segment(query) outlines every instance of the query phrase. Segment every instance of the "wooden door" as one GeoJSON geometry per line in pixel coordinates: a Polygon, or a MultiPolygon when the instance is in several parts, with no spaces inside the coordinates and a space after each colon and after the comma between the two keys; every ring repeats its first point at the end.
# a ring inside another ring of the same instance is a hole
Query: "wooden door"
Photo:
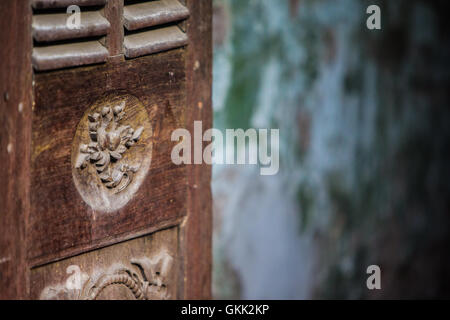
{"type": "Polygon", "coordinates": [[[178,128],[186,128],[192,133],[194,120],[202,120],[204,129],[211,126],[211,0],[132,0],[1,0],[0,5],[0,67],[1,111],[0,142],[2,167],[0,171],[0,276],[0,298],[51,299],[192,299],[210,297],[211,267],[211,212],[210,167],[206,165],[180,166],[171,162],[171,150],[177,142],[171,141],[171,132],[178,128]],[[76,28],[67,27],[68,5],[79,5],[81,16],[76,28]]]}

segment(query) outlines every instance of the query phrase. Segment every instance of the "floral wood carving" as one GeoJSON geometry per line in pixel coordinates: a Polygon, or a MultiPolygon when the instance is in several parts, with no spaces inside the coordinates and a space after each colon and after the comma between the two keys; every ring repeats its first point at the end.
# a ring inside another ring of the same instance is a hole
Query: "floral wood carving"
{"type": "Polygon", "coordinates": [[[149,168],[151,160],[152,143],[151,139],[152,130],[146,109],[138,99],[130,95],[109,96],[96,102],[93,106],[86,111],[77,128],[72,147],[72,161],[74,182],[83,199],[93,208],[102,211],[113,211],[122,207],[130,200],[141,184],[149,168]]]}
{"type": "Polygon", "coordinates": [[[74,279],[67,279],[66,283],[47,287],[41,293],[41,299],[50,300],[58,300],[62,299],[69,300],[123,299],[128,298],[140,300],[164,300],[172,298],[168,292],[168,281],[167,277],[172,266],[173,258],[166,252],[164,251],[151,259],[146,257],[138,259],[132,259],[129,267],[122,264],[115,264],[107,272],[103,271],[97,272],[90,276],[78,269],[81,274],[73,275],[74,279]],[[128,293],[126,296],[117,289],[125,287],[128,293]]]}
{"type": "Polygon", "coordinates": [[[124,110],[125,104],[125,100],[121,104],[112,108],[108,106],[103,107],[100,113],[93,113],[88,116],[89,122],[89,134],[91,141],[89,144],[82,144],[79,149],[80,153],[76,161],[75,168],[80,169],[84,169],[90,164],[95,165],[98,175],[107,188],[115,188],[119,187],[116,192],[121,192],[129,185],[133,178],[133,173],[136,173],[139,167],[123,163],[114,169],[110,166],[111,162],[122,160],[122,155],[138,141],[144,129],[143,127],[139,127],[136,131],[129,125],[119,125],[125,114],[124,110]],[[125,178],[125,183],[120,184],[125,178]]]}

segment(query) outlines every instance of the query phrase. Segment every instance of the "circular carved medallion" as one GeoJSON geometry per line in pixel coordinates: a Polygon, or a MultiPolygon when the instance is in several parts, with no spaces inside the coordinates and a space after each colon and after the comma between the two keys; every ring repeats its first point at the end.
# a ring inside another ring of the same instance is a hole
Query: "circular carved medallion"
{"type": "Polygon", "coordinates": [[[95,210],[110,212],[121,208],[126,205],[136,192],[143,181],[150,167],[152,151],[152,130],[148,114],[144,106],[136,97],[129,95],[108,96],[96,102],[86,111],[78,125],[72,145],[71,155],[73,179],[77,189],[85,202],[95,210]]]}

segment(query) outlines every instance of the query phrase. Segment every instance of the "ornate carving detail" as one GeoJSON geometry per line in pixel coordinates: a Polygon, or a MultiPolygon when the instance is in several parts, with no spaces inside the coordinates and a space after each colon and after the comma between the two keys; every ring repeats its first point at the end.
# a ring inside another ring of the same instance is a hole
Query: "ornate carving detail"
{"type": "MultiPolygon", "coordinates": [[[[119,285],[123,285],[128,288],[137,300],[149,300],[156,299],[161,300],[168,299],[167,286],[164,278],[168,270],[163,270],[164,277],[161,273],[158,268],[159,261],[155,262],[147,258],[137,259],[131,261],[131,264],[136,267],[136,271],[130,268],[126,268],[122,266],[117,266],[112,272],[103,275],[92,285],[87,286],[81,296],[81,299],[95,300],[99,297],[103,290],[110,286],[119,285]]],[[[167,255],[165,263],[171,264],[172,258],[167,255]]],[[[168,264],[165,268],[170,267],[168,264]]]]}
{"type": "Polygon", "coordinates": [[[72,172],[75,184],[84,201],[90,205],[95,210],[111,212],[121,208],[130,200],[143,181],[151,163],[152,145],[152,129],[146,108],[135,96],[126,95],[109,95],[96,102],[86,111],[77,128],[72,145],[72,172]]]}
{"type": "Polygon", "coordinates": [[[138,141],[142,134],[144,127],[140,127],[135,131],[130,125],[119,125],[125,114],[124,110],[125,104],[125,100],[121,104],[114,107],[104,106],[101,111],[101,114],[96,112],[88,115],[89,125],[88,125],[91,142],[88,144],[82,144],[79,149],[79,154],[76,160],[75,169],[84,169],[90,164],[95,165],[98,174],[102,182],[106,187],[111,189],[118,188],[116,192],[121,192],[130,184],[133,178],[133,173],[136,173],[139,167],[123,163],[118,166],[114,169],[110,166],[111,162],[120,162],[124,153],[138,141]]]}
{"type": "Polygon", "coordinates": [[[77,281],[80,282],[78,288],[68,279],[65,285],[61,284],[45,288],[41,294],[41,299],[50,300],[58,299],[81,300],[89,300],[102,299],[102,293],[108,288],[113,288],[116,286],[122,286],[128,290],[135,299],[140,300],[162,300],[169,299],[167,280],[167,276],[172,265],[173,259],[167,252],[163,251],[152,259],[146,257],[139,259],[134,259],[130,260],[131,266],[127,267],[121,264],[115,264],[107,272],[98,272],[91,276],[84,273],[77,275],[77,281]]]}

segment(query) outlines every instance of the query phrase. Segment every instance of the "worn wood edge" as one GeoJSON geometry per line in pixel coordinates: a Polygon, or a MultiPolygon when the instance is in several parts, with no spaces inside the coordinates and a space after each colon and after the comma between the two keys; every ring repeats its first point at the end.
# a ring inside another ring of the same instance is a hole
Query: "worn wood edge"
{"type": "MultiPolygon", "coordinates": [[[[205,164],[188,166],[188,197],[187,201],[188,215],[180,236],[182,245],[186,253],[185,262],[184,299],[211,299],[212,267],[212,218],[211,173],[212,167],[205,164]]],[[[212,127],[212,90],[211,86],[212,74],[212,0],[201,1],[195,0],[187,0],[187,6],[191,14],[186,27],[189,40],[186,65],[187,73],[187,86],[188,100],[187,107],[190,113],[186,118],[188,130],[193,134],[193,121],[202,120],[204,130],[212,127]]]]}
{"type": "Polygon", "coordinates": [[[188,44],[188,36],[180,30],[177,26],[172,26],[164,28],[142,32],[131,35],[125,36],[124,41],[125,56],[128,58],[135,58],[137,57],[160,52],[185,46],[188,44]]]}
{"type": "Polygon", "coordinates": [[[8,45],[0,46],[0,113],[0,160],[2,164],[0,168],[0,177],[3,183],[0,187],[0,223],[1,227],[0,238],[0,299],[27,299],[29,290],[29,270],[26,258],[26,245],[27,221],[30,211],[30,189],[31,143],[32,83],[33,75],[31,65],[31,7],[27,1],[3,0],[0,4],[0,40],[8,45]]]}
{"type": "Polygon", "coordinates": [[[189,10],[177,0],[162,0],[158,1],[146,2],[128,5],[124,5],[124,26],[130,31],[164,24],[183,20],[189,18],[189,10]]]}
{"type": "Polygon", "coordinates": [[[189,217],[185,216],[178,226],[178,255],[179,259],[178,270],[179,277],[178,278],[178,295],[177,299],[180,300],[186,299],[185,291],[186,277],[187,258],[186,249],[186,224],[189,217]]]}
{"type": "Polygon", "coordinates": [[[44,71],[69,67],[73,67],[92,64],[105,62],[109,55],[108,50],[96,41],[89,41],[91,42],[74,43],[42,47],[36,47],[33,49],[32,58],[33,67],[38,71],[44,71]]]}
{"type": "Polygon", "coordinates": [[[33,15],[32,27],[33,29],[33,38],[39,42],[49,42],[61,40],[73,39],[105,35],[107,34],[110,28],[110,22],[97,11],[90,12],[81,12],[81,23],[80,28],[73,29],[69,29],[66,24],[67,14],[63,13],[51,14],[37,14],[33,15]]]}
{"type": "Polygon", "coordinates": [[[123,27],[123,14],[124,0],[111,0],[106,3],[104,10],[104,14],[107,20],[111,22],[112,26],[109,31],[105,39],[105,47],[107,47],[109,51],[109,56],[114,56],[123,55],[124,28],[123,27]]]}
{"type": "Polygon", "coordinates": [[[115,235],[111,237],[101,239],[97,241],[94,241],[88,244],[62,250],[52,255],[47,255],[43,257],[38,257],[30,259],[30,268],[33,269],[40,267],[47,264],[56,262],[75,256],[88,252],[89,252],[120,243],[135,239],[161,231],[179,226],[186,217],[180,217],[151,226],[143,228],[144,229],[130,231],[119,235],[115,235]]]}
{"type": "Polygon", "coordinates": [[[31,0],[32,7],[35,9],[63,8],[71,5],[86,6],[91,6],[104,5],[106,2],[106,0],[31,0]]]}

